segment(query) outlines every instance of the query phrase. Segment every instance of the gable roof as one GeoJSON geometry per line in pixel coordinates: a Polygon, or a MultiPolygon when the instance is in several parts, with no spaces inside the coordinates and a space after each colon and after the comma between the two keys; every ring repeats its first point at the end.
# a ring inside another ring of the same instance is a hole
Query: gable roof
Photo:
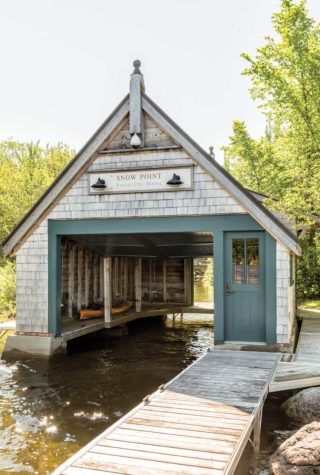
{"type": "MultiPolygon", "coordinates": [[[[238,201],[253,218],[276,239],[282,243],[298,256],[302,253],[297,236],[265,207],[228,172],[218,163],[187,134],[141,90],[141,107],[159,126],[164,132],[170,136],[215,180],[238,201]]],[[[26,239],[32,231],[57,203],[73,184],[85,171],[91,162],[95,160],[101,147],[128,115],[130,104],[130,98],[128,94],[84,146],[69,163],[62,172],[13,230],[2,244],[4,254],[7,255],[15,251],[26,239]]]]}

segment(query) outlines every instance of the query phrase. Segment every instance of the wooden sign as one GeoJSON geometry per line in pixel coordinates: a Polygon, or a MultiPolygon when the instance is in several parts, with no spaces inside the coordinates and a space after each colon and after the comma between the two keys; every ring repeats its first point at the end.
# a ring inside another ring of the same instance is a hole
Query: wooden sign
{"type": "Polygon", "coordinates": [[[179,166],[174,168],[159,168],[137,169],[131,169],[112,171],[107,171],[93,172],[89,173],[89,194],[95,194],[133,193],[144,192],[171,191],[188,190],[193,188],[193,166],[179,166]]]}

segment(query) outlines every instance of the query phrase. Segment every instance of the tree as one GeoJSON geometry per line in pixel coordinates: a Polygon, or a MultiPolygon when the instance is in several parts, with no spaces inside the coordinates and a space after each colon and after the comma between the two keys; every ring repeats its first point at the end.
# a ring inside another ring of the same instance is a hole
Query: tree
{"type": "Polygon", "coordinates": [[[74,153],[68,146],[61,144],[50,146],[41,147],[38,143],[25,143],[12,141],[0,142],[0,240],[3,241],[10,231],[31,207],[52,182],[70,160],[74,153]]]}
{"type": "MultiPolygon", "coordinates": [[[[315,247],[316,253],[320,254],[319,240],[316,236],[317,219],[320,215],[320,85],[319,77],[320,69],[320,25],[309,15],[306,5],[306,0],[281,0],[281,11],[276,13],[272,17],[273,26],[276,34],[276,38],[266,37],[264,46],[258,49],[254,57],[247,54],[242,55],[249,65],[242,73],[251,79],[251,95],[268,118],[268,130],[264,137],[257,140],[252,139],[243,123],[236,121],[233,127],[233,135],[228,146],[224,147],[227,167],[246,187],[254,187],[258,191],[270,194],[279,201],[272,202],[273,206],[285,211],[296,220],[297,224],[309,228],[309,234],[305,239],[305,245],[315,247]]],[[[301,276],[306,280],[306,272],[310,272],[306,266],[305,271],[299,270],[301,276]]]]}

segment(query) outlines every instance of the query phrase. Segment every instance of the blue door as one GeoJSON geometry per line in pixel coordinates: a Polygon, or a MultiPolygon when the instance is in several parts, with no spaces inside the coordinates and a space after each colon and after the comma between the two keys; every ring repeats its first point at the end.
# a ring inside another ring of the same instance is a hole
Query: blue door
{"type": "Polygon", "coordinates": [[[262,232],[250,233],[226,233],[226,265],[225,274],[226,278],[225,287],[225,340],[231,341],[248,342],[266,342],[266,336],[265,287],[265,234],[262,232]]]}

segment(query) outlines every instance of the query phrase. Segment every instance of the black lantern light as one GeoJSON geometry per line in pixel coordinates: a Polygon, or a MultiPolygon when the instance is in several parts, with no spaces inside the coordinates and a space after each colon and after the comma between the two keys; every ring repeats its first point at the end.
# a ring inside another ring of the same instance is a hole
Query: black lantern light
{"type": "Polygon", "coordinates": [[[93,188],[98,189],[102,189],[106,188],[105,180],[100,178],[100,176],[97,180],[97,182],[90,186],[93,188]]]}
{"type": "Polygon", "coordinates": [[[174,186],[178,186],[183,184],[183,183],[180,178],[180,176],[179,176],[174,173],[173,174],[173,175],[171,179],[167,182],[167,185],[174,186]]]}

